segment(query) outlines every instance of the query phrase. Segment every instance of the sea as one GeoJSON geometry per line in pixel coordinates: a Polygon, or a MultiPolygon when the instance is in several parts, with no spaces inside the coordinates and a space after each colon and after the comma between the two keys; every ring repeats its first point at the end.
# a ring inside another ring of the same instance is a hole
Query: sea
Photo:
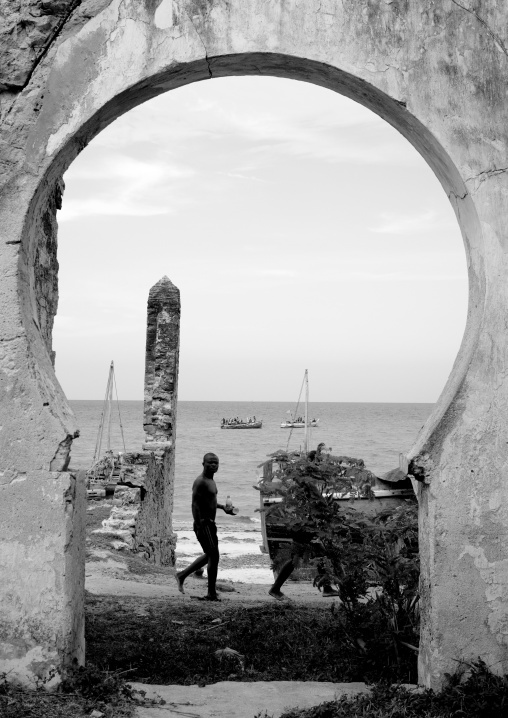
{"type": "MultiPolygon", "coordinates": [[[[191,494],[192,483],[201,470],[203,455],[209,451],[218,455],[220,464],[215,478],[218,488],[219,502],[225,502],[228,495],[240,512],[235,516],[229,516],[218,510],[217,520],[221,549],[221,567],[219,578],[265,583],[270,577],[269,565],[260,552],[260,494],[255,488],[260,472],[259,466],[272,453],[279,449],[294,450],[303,447],[304,429],[283,429],[280,425],[295,409],[294,403],[280,402],[221,402],[179,401],[177,406],[173,527],[178,536],[177,553],[177,568],[193,559],[201,551],[192,531],[191,494]],[[249,417],[264,421],[261,429],[243,430],[220,430],[222,418],[249,417]]],[[[310,429],[309,448],[315,448],[321,441],[337,455],[346,455],[363,459],[367,468],[378,476],[398,466],[400,452],[407,452],[434,406],[428,403],[313,403],[309,408],[309,418],[319,419],[318,427],[310,429]]],[[[102,401],[70,400],[80,431],[80,437],[73,441],[70,466],[74,469],[87,469],[92,463],[103,405],[102,401]]],[[[126,451],[140,451],[144,441],[142,401],[121,401],[113,409],[111,446],[114,451],[126,451]]]]}

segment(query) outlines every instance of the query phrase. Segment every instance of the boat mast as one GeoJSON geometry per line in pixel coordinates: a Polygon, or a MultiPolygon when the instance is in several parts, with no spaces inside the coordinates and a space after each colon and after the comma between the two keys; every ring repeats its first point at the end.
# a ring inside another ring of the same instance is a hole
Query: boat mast
{"type": "Polygon", "coordinates": [[[308,450],[308,408],[309,396],[308,375],[308,371],[306,368],[304,377],[306,394],[305,392],[305,429],[304,444],[304,448],[305,456],[307,456],[308,450]]]}
{"type": "Polygon", "coordinates": [[[109,389],[107,409],[108,409],[107,422],[107,451],[111,451],[111,433],[112,411],[113,394],[114,374],[114,363],[115,362],[111,361],[109,377],[108,382],[109,389]]]}
{"type": "Polygon", "coordinates": [[[111,407],[114,372],[114,364],[112,360],[110,367],[102,412],[100,420],[94,455],[93,464],[101,458],[101,451],[104,432],[104,425],[107,424],[108,430],[107,440],[108,444],[108,449],[110,448],[111,430],[111,407]]]}

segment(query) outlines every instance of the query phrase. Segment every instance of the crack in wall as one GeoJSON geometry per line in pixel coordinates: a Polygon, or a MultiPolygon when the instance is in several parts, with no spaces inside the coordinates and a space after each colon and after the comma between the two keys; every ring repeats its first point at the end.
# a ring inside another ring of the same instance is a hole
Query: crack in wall
{"type": "Polygon", "coordinates": [[[72,0],[71,6],[66,15],[58,22],[50,36],[44,45],[40,54],[35,60],[33,65],[24,83],[19,89],[15,98],[5,115],[5,120],[16,106],[16,101],[29,84],[37,68],[48,54],[52,46],[57,38],[61,33],[74,11],[80,6],[83,0],[72,0]]]}
{"type": "Polygon", "coordinates": [[[455,192],[452,189],[447,195],[449,200],[451,200],[453,196],[456,200],[465,200],[469,193],[466,191],[463,195],[459,195],[455,192]]]}
{"type": "Polygon", "coordinates": [[[504,168],[495,168],[488,170],[483,171],[474,176],[470,177],[465,180],[467,182],[475,180],[480,179],[480,181],[484,181],[486,179],[491,176],[508,172],[508,167],[504,168]]]}
{"type": "Polygon", "coordinates": [[[206,62],[210,78],[213,78],[213,76],[210,62],[208,57],[207,50],[205,43],[201,35],[195,26],[192,18],[186,9],[183,10],[202,45],[205,53],[205,62],[206,62]]]}
{"type": "Polygon", "coordinates": [[[34,73],[38,66],[43,60],[48,53],[52,45],[70,18],[75,9],[81,4],[82,0],[73,0],[70,8],[67,13],[56,26],[48,40],[44,46],[40,54],[36,59],[32,68],[26,80],[21,89],[21,91],[27,87],[34,73]]]}
{"type": "Polygon", "coordinates": [[[480,24],[484,27],[487,32],[498,46],[503,53],[508,57],[508,48],[498,34],[494,32],[488,24],[478,13],[475,8],[471,8],[461,4],[458,0],[452,0],[453,3],[458,7],[462,9],[475,17],[480,24]]]}
{"type": "Polygon", "coordinates": [[[490,177],[499,175],[508,172],[508,167],[504,168],[495,168],[488,170],[483,171],[475,175],[470,177],[465,180],[466,183],[474,182],[475,184],[474,188],[471,192],[476,192],[483,182],[489,179],[490,177]]]}
{"type": "Polygon", "coordinates": [[[0,343],[2,343],[14,341],[21,338],[25,336],[24,334],[19,334],[21,335],[16,335],[12,337],[0,337],[0,343]]]}

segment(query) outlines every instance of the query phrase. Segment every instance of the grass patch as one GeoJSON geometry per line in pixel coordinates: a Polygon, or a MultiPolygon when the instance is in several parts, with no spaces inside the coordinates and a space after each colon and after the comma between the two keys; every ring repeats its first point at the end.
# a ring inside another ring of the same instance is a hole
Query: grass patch
{"type": "Polygon", "coordinates": [[[120,675],[103,672],[92,666],[74,670],[61,685],[58,692],[47,692],[43,685],[32,689],[8,683],[5,676],[0,679],[0,717],[5,718],[83,718],[95,711],[107,718],[133,718],[136,706],[144,702],[143,696],[133,692],[120,675]]]}
{"type": "MultiPolygon", "coordinates": [[[[121,671],[131,680],[163,684],[206,684],[226,680],[252,681],[265,680],[304,680],[346,682],[351,681],[373,681],[388,677],[410,682],[414,676],[405,666],[391,666],[376,660],[375,639],[367,636],[359,644],[352,638],[341,611],[333,605],[320,608],[291,604],[267,604],[247,606],[213,604],[205,607],[202,603],[168,604],[161,601],[89,596],[87,600],[87,658],[102,670],[121,671]],[[233,656],[217,660],[215,651],[229,647],[246,657],[243,664],[233,656]]],[[[416,673],[416,658],[411,654],[412,667],[416,673]]]]}
{"type": "Polygon", "coordinates": [[[481,661],[470,667],[468,678],[464,680],[460,671],[454,676],[449,678],[448,684],[439,692],[429,691],[415,692],[402,687],[380,684],[373,687],[371,694],[365,694],[350,698],[345,697],[338,701],[328,702],[307,710],[292,710],[283,714],[280,718],[453,718],[505,718],[508,714],[508,676],[494,676],[481,661]]]}

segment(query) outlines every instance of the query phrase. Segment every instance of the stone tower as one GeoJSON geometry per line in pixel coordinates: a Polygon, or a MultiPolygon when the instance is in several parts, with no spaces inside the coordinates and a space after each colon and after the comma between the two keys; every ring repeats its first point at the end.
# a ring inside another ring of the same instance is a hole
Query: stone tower
{"type": "Polygon", "coordinates": [[[180,322],[180,290],[165,276],[150,289],[147,310],[147,328],[144,397],[144,428],[146,436],[146,449],[154,449],[156,443],[161,449],[171,447],[174,440],[174,428],[176,420],[176,409],[178,374],[180,322]]]}
{"type": "Polygon", "coordinates": [[[135,525],[135,549],[143,553],[148,560],[160,565],[174,565],[176,538],[172,530],[177,393],[178,377],[180,321],[180,292],[165,275],[149,292],[147,311],[147,329],[144,398],[144,419],[145,441],[140,454],[125,456],[125,462],[132,461],[138,467],[125,465],[125,480],[141,486],[141,502],[135,525]],[[135,481],[129,474],[132,469],[142,481],[135,481]]]}

